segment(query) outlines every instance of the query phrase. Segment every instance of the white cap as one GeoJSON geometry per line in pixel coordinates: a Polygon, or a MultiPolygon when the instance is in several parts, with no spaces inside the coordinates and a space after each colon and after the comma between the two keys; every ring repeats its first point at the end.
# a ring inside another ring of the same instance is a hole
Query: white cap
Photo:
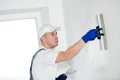
{"type": "Polygon", "coordinates": [[[45,33],[54,31],[55,29],[57,31],[61,29],[61,28],[57,26],[53,26],[49,24],[46,24],[44,25],[39,28],[39,33],[38,31],[39,35],[39,38],[41,38],[45,33]]]}

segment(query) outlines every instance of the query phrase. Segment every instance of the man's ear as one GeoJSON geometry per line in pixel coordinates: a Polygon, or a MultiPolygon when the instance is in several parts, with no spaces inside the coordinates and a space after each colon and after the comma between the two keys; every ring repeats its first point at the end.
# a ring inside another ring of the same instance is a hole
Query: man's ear
{"type": "Polygon", "coordinates": [[[41,42],[47,41],[46,40],[45,36],[42,36],[41,38],[41,42]]]}

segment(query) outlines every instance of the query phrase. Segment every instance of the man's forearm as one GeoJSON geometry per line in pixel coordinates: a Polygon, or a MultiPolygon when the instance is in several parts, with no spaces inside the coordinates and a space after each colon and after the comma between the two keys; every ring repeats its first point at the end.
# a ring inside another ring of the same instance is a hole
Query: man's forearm
{"type": "Polygon", "coordinates": [[[64,54],[70,59],[77,55],[84,46],[86,43],[81,39],[67,49],[64,54]]]}
{"type": "Polygon", "coordinates": [[[57,63],[60,62],[68,60],[72,58],[77,55],[82,48],[85,44],[85,42],[81,39],[73,45],[69,47],[66,51],[63,51],[59,52],[59,53],[55,62],[57,63]]]}

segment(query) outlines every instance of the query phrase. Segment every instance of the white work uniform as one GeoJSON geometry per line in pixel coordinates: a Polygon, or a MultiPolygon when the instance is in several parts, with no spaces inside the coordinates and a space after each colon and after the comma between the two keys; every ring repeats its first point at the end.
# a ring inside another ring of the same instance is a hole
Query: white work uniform
{"type": "Polygon", "coordinates": [[[40,51],[35,58],[33,62],[32,69],[33,79],[36,80],[55,80],[56,75],[57,63],[56,65],[55,60],[56,60],[58,53],[59,52],[53,49],[47,49],[40,51]]]}

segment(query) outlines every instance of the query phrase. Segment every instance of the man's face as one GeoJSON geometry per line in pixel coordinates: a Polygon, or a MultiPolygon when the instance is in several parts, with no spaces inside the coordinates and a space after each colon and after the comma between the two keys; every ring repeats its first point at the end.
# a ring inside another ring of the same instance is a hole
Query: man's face
{"type": "Polygon", "coordinates": [[[56,30],[55,31],[46,33],[45,35],[45,39],[47,44],[50,48],[53,48],[57,46],[58,44],[58,38],[56,30]]]}

